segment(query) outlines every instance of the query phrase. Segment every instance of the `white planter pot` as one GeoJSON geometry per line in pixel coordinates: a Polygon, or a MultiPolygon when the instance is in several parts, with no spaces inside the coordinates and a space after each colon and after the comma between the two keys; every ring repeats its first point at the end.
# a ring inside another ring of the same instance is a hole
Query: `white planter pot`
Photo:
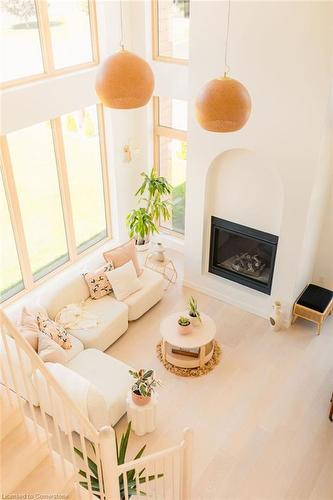
{"type": "Polygon", "coordinates": [[[199,318],[197,317],[193,317],[189,315],[188,316],[193,326],[194,327],[199,326],[201,322],[199,318]]]}
{"type": "Polygon", "coordinates": [[[269,318],[269,320],[270,326],[273,331],[278,331],[281,329],[282,323],[282,319],[281,304],[278,300],[273,303],[273,311],[269,318]]]}
{"type": "Polygon", "coordinates": [[[137,245],[136,243],[136,250],[139,252],[143,252],[149,249],[150,245],[150,241],[142,245],[137,245]]]}

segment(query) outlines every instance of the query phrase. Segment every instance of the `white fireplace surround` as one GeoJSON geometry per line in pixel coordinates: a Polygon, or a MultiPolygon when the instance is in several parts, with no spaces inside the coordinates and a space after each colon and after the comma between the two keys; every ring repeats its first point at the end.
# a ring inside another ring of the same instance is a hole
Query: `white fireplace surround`
{"type": "MultiPolygon", "coordinates": [[[[233,2],[233,39],[230,45],[231,76],[240,80],[249,90],[252,100],[252,113],[246,126],[238,132],[226,134],[211,133],[200,128],[195,119],[195,99],[204,83],[222,72],[221,51],[225,36],[223,21],[226,14],[227,2],[201,1],[191,3],[191,32],[189,74],[189,115],[186,206],[185,269],[184,280],[185,284],[259,315],[268,317],[273,301],[281,300],[287,324],[293,303],[301,291],[317,274],[314,270],[319,239],[332,171],[332,143],[333,139],[332,112],[332,63],[331,6],[326,2],[233,2]],[[259,292],[208,273],[208,261],[210,222],[211,215],[274,234],[279,237],[271,296],[259,292]],[[199,36],[203,24],[209,27],[209,36],[199,36]]],[[[323,282],[333,273],[329,268],[332,264],[328,259],[322,266],[323,282]]]]}

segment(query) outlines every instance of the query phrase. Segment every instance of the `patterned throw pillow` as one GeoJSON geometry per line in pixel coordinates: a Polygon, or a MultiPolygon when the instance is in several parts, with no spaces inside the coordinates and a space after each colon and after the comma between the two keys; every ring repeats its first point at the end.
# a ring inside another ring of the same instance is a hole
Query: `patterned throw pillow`
{"type": "Polygon", "coordinates": [[[112,261],[103,266],[99,269],[94,272],[89,272],[82,274],[88,286],[91,298],[95,300],[101,298],[106,295],[110,294],[112,291],[112,287],[105,273],[111,271],[115,268],[114,267],[112,261]]]}
{"type": "Polygon", "coordinates": [[[52,339],[64,349],[70,349],[72,346],[67,333],[65,329],[60,325],[59,325],[48,317],[48,315],[40,311],[37,315],[37,321],[40,331],[52,339]]]}

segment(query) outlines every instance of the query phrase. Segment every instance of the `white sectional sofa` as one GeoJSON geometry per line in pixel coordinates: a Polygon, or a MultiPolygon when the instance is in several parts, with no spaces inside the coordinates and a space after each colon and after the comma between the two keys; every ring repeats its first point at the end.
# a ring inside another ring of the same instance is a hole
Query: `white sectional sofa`
{"type": "MultiPolygon", "coordinates": [[[[40,287],[5,309],[7,314],[13,322],[17,321],[24,306],[33,309],[42,305],[47,311],[49,316],[52,320],[62,308],[69,304],[83,303],[85,311],[98,319],[98,325],[93,328],[82,330],[68,330],[71,336],[72,348],[65,352],[67,357],[66,368],[89,382],[94,389],[95,394],[102,395],[108,417],[101,417],[102,409],[100,403],[93,408],[88,409],[89,417],[93,422],[105,422],[106,418],[109,424],[114,425],[126,411],[126,396],[130,383],[129,366],[103,352],[128,330],[128,322],[137,319],[150,309],[163,297],[164,285],[162,276],[146,267],[139,278],[142,283],[142,288],[121,302],[116,300],[112,294],[94,301],[90,298],[88,288],[82,276],[84,271],[97,269],[103,262],[100,249],[96,257],[92,256],[89,262],[79,264],[70,267],[40,287]]],[[[34,379],[31,377],[31,390],[33,394],[35,406],[41,403],[34,379]]],[[[26,374],[31,375],[31,369],[28,358],[25,363],[26,374]]],[[[21,395],[27,399],[24,387],[20,384],[21,395]]],[[[62,387],[66,389],[65,382],[62,387]]]]}

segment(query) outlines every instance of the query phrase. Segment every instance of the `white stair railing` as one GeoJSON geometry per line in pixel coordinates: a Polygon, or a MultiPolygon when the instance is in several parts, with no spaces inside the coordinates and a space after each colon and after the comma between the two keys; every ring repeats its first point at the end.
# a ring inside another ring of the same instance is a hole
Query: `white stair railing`
{"type": "Polygon", "coordinates": [[[184,431],[184,438],[181,444],[176,446],[121,465],[117,463],[116,443],[114,430],[109,426],[97,430],[91,423],[48,370],[41,359],[4,312],[0,308],[0,378],[5,390],[6,396],[11,403],[15,400],[23,416],[27,415],[32,419],[34,432],[40,441],[47,441],[50,454],[54,459],[54,450],[59,455],[64,483],[72,479],[77,492],[76,498],[89,498],[95,500],[97,496],[102,500],[126,500],[143,495],[147,498],[158,500],[191,500],[191,474],[192,432],[188,429],[184,431]],[[43,398],[39,398],[40,383],[43,385],[43,398]],[[74,452],[74,447],[78,449],[80,453],[74,452]],[[40,405],[36,406],[36,397],[40,405]]]}

